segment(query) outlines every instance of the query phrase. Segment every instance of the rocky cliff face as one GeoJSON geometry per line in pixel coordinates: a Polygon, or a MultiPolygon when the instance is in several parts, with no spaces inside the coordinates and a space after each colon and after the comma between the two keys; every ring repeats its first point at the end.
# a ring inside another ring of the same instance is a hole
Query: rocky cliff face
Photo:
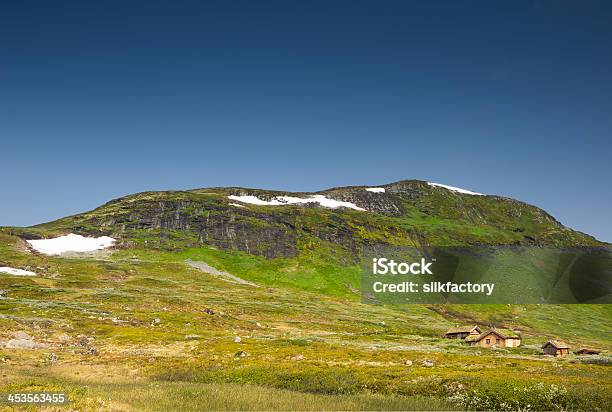
{"type": "Polygon", "coordinates": [[[70,231],[112,235],[121,239],[124,244],[141,241],[150,246],[172,249],[205,245],[245,252],[270,258],[296,256],[305,248],[319,247],[326,243],[340,248],[352,256],[358,256],[361,250],[382,245],[494,245],[521,244],[566,246],[600,244],[594,238],[566,228],[541,209],[515,200],[494,196],[476,196],[433,186],[421,181],[407,180],[380,186],[374,192],[366,186],[335,188],[315,193],[294,193],[241,188],[217,188],[170,192],[146,192],[114,200],[93,211],[37,226],[57,232],[70,231]],[[248,201],[232,200],[229,196],[251,196],[261,203],[278,201],[283,196],[305,199],[316,195],[335,201],[349,202],[364,211],[343,207],[329,208],[317,203],[305,203],[289,205],[258,205],[248,201]]]}

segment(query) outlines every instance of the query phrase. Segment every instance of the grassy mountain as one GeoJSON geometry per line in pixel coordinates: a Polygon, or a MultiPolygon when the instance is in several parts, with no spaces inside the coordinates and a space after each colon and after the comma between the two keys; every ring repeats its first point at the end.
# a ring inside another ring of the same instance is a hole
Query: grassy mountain
{"type": "Polygon", "coordinates": [[[519,409],[612,410],[612,386],[608,356],[591,357],[544,358],[539,347],[547,339],[565,340],[574,350],[585,345],[610,352],[612,309],[607,305],[368,305],[360,303],[358,260],[372,250],[392,246],[530,245],[538,247],[608,246],[591,237],[565,227],[541,209],[505,197],[469,195],[418,181],[404,181],[382,186],[384,193],[367,191],[365,186],[331,189],[313,194],[230,188],[142,193],[114,200],[92,211],[29,228],[0,228],[0,265],[37,272],[35,277],[0,276],[0,392],[50,390],[67,392],[79,409],[141,410],[196,409],[208,406],[220,409],[419,409],[519,409]],[[78,256],[48,256],[32,252],[23,240],[72,233],[113,236],[119,242],[112,252],[78,256]],[[524,338],[521,348],[484,350],[441,337],[448,327],[472,323],[514,330],[524,338]],[[228,196],[254,196],[265,202],[284,196],[304,198],[316,195],[353,204],[355,208],[328,208],[315,204],[274,206],[250,204],[228,196]],[[3,347],[19,332],[28,334],[31,348],[3,347]]]}
{"type": "Polygon", "coordinates": [[[105,234],[115,236],[125,241],[166,249],[175,249],[211,245],[224,249],[237,250],[269,258],[298,256],[311,243],[330,243],[353,255],[368,247],[379,244],[400,245],[534,245],[547,246],[600,245],[593,237],[566,228],[542,209],[514,200],[497,196],[474,196],[430,185],[425,182],[412,180],[383,185],[384,193],[367,191],[365,187],[348,187],[331,189],[315,193],[295,193],[238,188],[216,188],[166,192],[146,192],[114,200],[92,211],[34,227],[30,234],[60,233],[69,230],[92,234],[105,234]],[[296,205],[278,207],[262,206],[233,201],[231,196],[255,196],[263,201],[282,196],[306,197],[317,195],[351,203],[368,212],[343,208],[330,209],[324,207],[296,205]]]}

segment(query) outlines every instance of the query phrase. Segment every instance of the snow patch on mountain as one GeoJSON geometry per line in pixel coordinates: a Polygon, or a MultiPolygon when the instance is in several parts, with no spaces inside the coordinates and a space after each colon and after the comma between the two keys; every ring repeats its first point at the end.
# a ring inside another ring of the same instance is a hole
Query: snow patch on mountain
{"type": "Polygon", "coordinates": [[[29,240],[26,241],[32,246],[32,248],[41,253],[49,255],[59,255],[65,252],[89,252],[104,249],[112,246],[116,240],[108,236],[96,237],[86,237],[74,234],[70,234],[51,239],[29,240]]]}
{"type": "Polygon", "coordinates": [[[279,196],[267,201],[251,195],[241,195],[243,196],[229,195],[229,199],[251,204],[259,205],[278,206],[296,204],[318,203],[321,206],[334,209],[336,208],[343,207],[354,209],[354,210],[365,211],[365,209],[359,207],[352,203],[328,198],[322,195],[313,195],[307,198],[301,198],[289,196],[279,196]]]}
{"type": "Polygon", "coordinates": [[[437,183],[427,182],[429,186],[440,187],[445,188],[449,190],[464,194],[475,195],[480,196],[484,196],[484,194],[467,190],[465,189],[460,188],[442,184],[437,183]]]}
{"type": "Polygon", "coordinates": [[[36,273],[30,271],[8,267],[0,267],[0,273],[4,273],[15,276],[36,276],[36,273]]]}
{"type": "Polygon", "coordinates": [[[385,188],[377,187],[374,187],[370,188],[366,188],[365,190],[369,192],[376,193],[385,193],[385,188]]]}

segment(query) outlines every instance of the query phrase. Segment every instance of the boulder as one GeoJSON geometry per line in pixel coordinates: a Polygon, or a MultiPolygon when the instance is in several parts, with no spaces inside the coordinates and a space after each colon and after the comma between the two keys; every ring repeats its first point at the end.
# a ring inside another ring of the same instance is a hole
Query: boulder
{"type": "Polygon", "coordinates": [[[18,331],[13,334],[13,339],[11,339],[5,343],[5,348],[16,349],[40,349],[48,347],[47,344],[35,342],[33,338],[27,333],[22,331],[18,331]]]}
{"type": "Polygon", "coordinates": [[[22,331],[18,331],[13,334],[13,336],[15,339],[26,340],[32,340],[32,337],[28,334],[27,333],[22,331]]]}

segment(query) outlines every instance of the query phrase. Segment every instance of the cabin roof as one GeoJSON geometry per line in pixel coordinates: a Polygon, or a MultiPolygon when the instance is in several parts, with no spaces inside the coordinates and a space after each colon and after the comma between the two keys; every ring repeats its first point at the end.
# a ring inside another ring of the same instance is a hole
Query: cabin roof
{"type": "Polygon", "coordinates": [[[550,345],[556,348],[557,349],[569,349],[569,346],[565,343],[561,341],[551,340],[549,341],[548,341],[542,345],[542,348],[544,348],[549,345],[550,345]]]}
{"type": "Polygon", "coordinates": [[[501,336],[501,337],[506,339],[511,338],[520,338],[520,335],[514,331],[509,329],[494,329],[491,331],[495,332],[501,336]]]}
{"type": "Polygon", "coordinates": [[[469,333],[473,330],[478,330],[476,331],[480,332],[480,328],[476,325],[465,325],[467,326],[462,326],[450,328],[446,333],[447,334],[468,333],[469,333]]]}
{"type": "Polygon", "coordinates": [[[476,342],[481,340],[492,333],[498,336],[503,339],[520,339],[520,335],[513,331],[508,329],[489,329],[477,336],[472,337],[468,336],[465,340],[469,342],[476,341],[476,342]]]}
{"type": "Polygon", "coordinates": [[[597,349],[589,348],[581,348],[577,350],[577,353],[585,352],[586,353],[592,353],[599,354],[601,351],[597,349]]]}

